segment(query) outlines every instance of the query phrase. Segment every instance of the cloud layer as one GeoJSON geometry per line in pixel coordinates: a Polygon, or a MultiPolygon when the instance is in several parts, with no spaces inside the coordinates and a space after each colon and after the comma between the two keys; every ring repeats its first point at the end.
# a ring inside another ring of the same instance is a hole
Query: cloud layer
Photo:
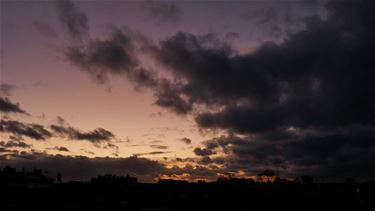
{"type": "Polygon", "coordinates": [[[49,172],[52,177],[58,173],[61,173],[64,181],[77,180],[88,180],[93,177],[106,174],[121,175],[125,175],[129,174],[138,177],[139,181],[144,182],[157,182],[159,178],[170,177],[184,179],[200,179],[204,178],[211,179],[215,179],[217,175],[216,172],[202,166],[195,167],[188,165],[182,168],[175,166],[171,168],[168,168],[162,163],[145,158],[134,156],[123,158],[100,157],[90,158],[83,156],[50,155],[42,152],[32,152],[4,150],[2,152],[0,147],[0,159],[1,163],[0,168],[4,165],[10,165],[19,168],[32,169],[36,167],[40,168],[49,172]]]}
{"type": "MultiPolygon", "coordinates": [[[[292,175],[304,172],[317,175],[349,175],[354,176],[373,175],[373,166],[375,119],[375,67],[373,55],[375,31],[373,26],[374,14],[371,8],[375,6],[374,1],[366,0],[356,1],[352,0],[338,1],[333,0],[326,3],[328,15],[325,19],[315,16],[304,19],[305,29],[288,35],[282,43],[266,42],[250,53],[242,53],[219,35],[213,33],[198,35],[186,32],[179,32],[156,43],[146,36],[127,28],[113,28],[107,37],[96,39],[90,38],[88,19],[71,1],[63,1],[59,3],[60,18],[73,40],[64,53],[69,62],[88,74],[100,83],[108,83],[112,77],[123,77],[132,82],[134,86],[151,90],[155,98],[154,104],[181,115],[193,115],[199,128],[206,130],[220,130],[227,134],[205,142],[201,146],[194,149],[194,153],[201,158],[202,165],[208,166],[220,163],[225,171],[244,171],[250,175],[264,168],[278,169],[285,174],[292,175]],[[158,68],[152,69],[145,64],[147,59],[155,63],[158,68]]],[[[85,133],[78,132],[70,128],[57,128],[61,134],[79,139],[96,140],[105,140],[109,134],[102,130],[85,133]]],[[[25,130],[31,125],[26,125],[24,130],[16,130],[19,135],[26,135],[25,130]]]]}

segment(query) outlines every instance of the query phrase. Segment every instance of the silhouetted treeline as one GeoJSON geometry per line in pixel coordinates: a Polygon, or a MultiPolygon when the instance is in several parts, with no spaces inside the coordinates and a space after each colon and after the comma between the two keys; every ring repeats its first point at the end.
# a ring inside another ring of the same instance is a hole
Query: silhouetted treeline
{"type": "Polygon", "coordinates": [[[279,179],[271,183],[262,182],[256,182],[252,179],[228,178],[221,178],[215,182],[204,182],[190,183],[185,181],[171,180],[161,180],[157,183],[153,184],[138,183],[136,177],[105,175],[94,178],[89,182],[73,182],[61,183],[44,175],[41,170],[30,172],[21,171],[17,172],[14,168],[6,167],[0,174],[1,206],[0,210],[37,209],[63,210],[76,209],[127,210],[239,210],[297,210],[301,211],[310,210],[336,210],[371,211],[375,210],[375,181],[358,183],[349,178],[346,183],[314,183],[313,178],[309,176],[303,176],[299,182],[279,179]],[[46,181],[40,178],[47,178],[46,181]],[[29,178],[39,178],[34,180],[29,178]]]}

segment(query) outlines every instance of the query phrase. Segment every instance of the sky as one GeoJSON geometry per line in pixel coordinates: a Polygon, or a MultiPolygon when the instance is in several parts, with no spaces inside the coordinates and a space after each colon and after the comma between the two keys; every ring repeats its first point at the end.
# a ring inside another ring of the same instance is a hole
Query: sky
{"type": "Polygon", "coordinates": [[[134,175],[144,182],[154,182],[161,178],[185,179],[192,181],[203,179],[212,180],[224,175],[244,177],[255,175],[266,169],[272,169],[282,176],[292,178],[302,175],[330,178],[339,177],[370,177],[375,175],[375,80],[373,51],[374,47],[373,0],[308,0],[278,1],[274,0],[240,1],[166,1],[162,0],[130,1],[79,0],[23,1],[1,0],[0,121],[0,166],[11,165],[20,168],[42,168],[53,174],[61,172],[64,180],[85,180],[100,174],[134,175]]]}

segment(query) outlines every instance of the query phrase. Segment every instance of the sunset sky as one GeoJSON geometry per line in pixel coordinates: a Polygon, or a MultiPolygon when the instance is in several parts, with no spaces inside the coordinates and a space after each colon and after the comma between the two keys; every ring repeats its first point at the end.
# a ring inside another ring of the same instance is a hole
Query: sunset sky
{"type": "Polygon", "coordinates": [[[366,0],[353,1],[298,0],[288,1],[265,0],[231,1],[111,1],[97,0],[21,1],[1,0],[0,145],[0,166],[11,165],[20,168],[42,168],[54,174],[61,171],[64,179],[83,180],[104,173],[123,175],[129,173],[146,182],[154,182],[160,177],[194,180],[199,179],[212,180],[223,174],[242,176],[255,175],[265,169],[273,169],[286,178],[306,174],[322,177],[366,177],[375,175],[375,117],[374,24],[374,1],[366,0]]]}

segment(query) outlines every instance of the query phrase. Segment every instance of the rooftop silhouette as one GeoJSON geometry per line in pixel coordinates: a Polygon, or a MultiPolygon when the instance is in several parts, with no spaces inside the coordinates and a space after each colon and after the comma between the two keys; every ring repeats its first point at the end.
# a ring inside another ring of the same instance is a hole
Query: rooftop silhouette
{"type": "Polygon", "coordinates": [[[271,172],[263,172],[259,175],[263,178],[259,181],[249,178],[220,177],[216,182],[201,181],[194,183],[182,180],[160,179],[158,183],[139,183],[136,177],[108,175],[98,176],[86,182],[71,181],[62,183],[45,175],[41,169],[37,169],[27,172],[23,170],[18,171],[14,168],[7,166],[0,173],[0,187],[3,193],[2,206],[7,209],[32,209],[37,208],[62,209],[81,208],[139,210],[281,210],[348,210],[367,211],[375,209],[375,202],[372,198],[375,194],[375,181],[368,181],[359,183],[350,178],[344,183],[315,183],[312,176],[303,176],[298,180],[288,180],[277,177],[277,180],[271,172]],[[265,179],[265,173],[273,180],[265,179]]]}

